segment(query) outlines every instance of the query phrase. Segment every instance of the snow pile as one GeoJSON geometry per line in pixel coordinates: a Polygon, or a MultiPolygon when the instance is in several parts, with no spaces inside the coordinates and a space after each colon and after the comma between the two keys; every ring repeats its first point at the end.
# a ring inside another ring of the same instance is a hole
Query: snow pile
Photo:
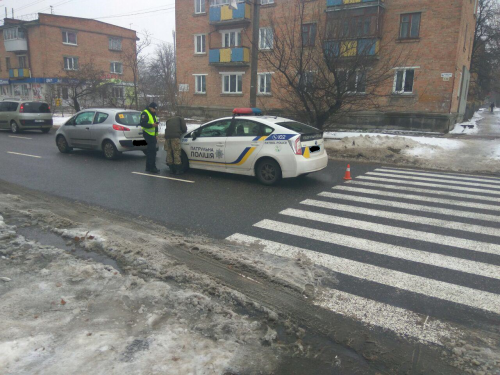
{"type": "Polygon", "coordinates": [[[58,116],[54,115],[53,118],[53,125],[56,126],[60,126],[64,125],[66,121],[67,121],[72,117],[68,116],[58,116]]]}
{"type": "Polygon", "coordinates": [[[470,120],[465,122],[459,123],[457,123],[452,131],[450,131],[450,134],[477,134],[479,130],[477,122],[483,119],[484,117],[480,115],[477,111],[470,120]]]}

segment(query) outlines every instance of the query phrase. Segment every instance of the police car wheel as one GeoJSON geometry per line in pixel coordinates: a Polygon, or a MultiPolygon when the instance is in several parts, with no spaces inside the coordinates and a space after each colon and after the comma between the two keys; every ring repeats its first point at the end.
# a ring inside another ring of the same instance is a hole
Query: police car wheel
{"type": "Polygon", "coordinates": [[[183,172],[187,172],[189,169],[189,161],[187,156],[184,151],[182,151],[181,156],[182,170],[183,172]]]}
{"type": "Polygon", "coordinates": [[[61,153],[67,153],[71,151],[72,149],[68,144],[64,136],[60,135],[59,135],[56,140],[56,143],[58,148],[61,153]]]}
{"type": "Polygon", "coordinates": [[[113,142],[108,140],[103,143],[103,153],[106,159],[111,160],[116,159],[119,155],[119,153],[115,146],[113,142]]]}
{"type": "Polygon", "coordinates": [[[267,185],[272,185],[276,183],[281,180],[282,176],[281,169],[279,165],[275,160],[271,159],[262,159],[258,164],[256,170],[256,175],[258,179],[262,184],[267,185]]]}

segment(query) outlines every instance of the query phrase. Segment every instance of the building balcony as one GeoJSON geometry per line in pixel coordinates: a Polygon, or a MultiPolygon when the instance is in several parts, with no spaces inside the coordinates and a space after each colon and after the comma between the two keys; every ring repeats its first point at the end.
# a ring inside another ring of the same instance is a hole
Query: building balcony
{"type": "Polygon", "coordinates": [[[345,58],[363,56],[376,56],[379,54],[380,40],[377,38],[361,38],[363,39],[351,40],[341,40],[343,41],[334,40],[326,41],[324,44],[325,55],[334,58],[345,58]]]}
{"type": "Polygon", "coordinates": [[[25,39],[12,39],[10,40],[4,40],[4,44],[6,52],[21,52],[28,51],[28,47],[27,40],[25,39]]]}
{"type": "Polygon", "coordinates": [[[250,62],[250,49],[246,47],[236,47],[232,48],[209,49],[209,65],[232,66],[248,66],[250,62]]]}
{"type": "Polygon", "coordinates": [[[8,70],[10,79],[20,79],[29,78],[31,77],[31,73],[29,68],[16,68],[14,69],[10,69],[8,70]]]}
{"type": "Polygon", "coordinates": [[[209,10],[209,20],[210,24],[215,25],[229,25],[245,23],[250,23],[251,19],[251,6],[247,3],[237,3],[238,9],[234,10],[227,5],[219,6],[211,6],[209,10]]]}
{"type": "Polygon", "coordinates": [[[337,10],[344,8],[359,8],[363,7],[382,6],[384,5],[384,0],[327,0],[327,11],[337,10]]]}

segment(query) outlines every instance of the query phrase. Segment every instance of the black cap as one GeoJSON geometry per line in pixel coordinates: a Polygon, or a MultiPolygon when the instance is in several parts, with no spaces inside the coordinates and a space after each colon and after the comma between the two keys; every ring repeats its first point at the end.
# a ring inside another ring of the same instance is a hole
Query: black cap
{"type": "Polygon", "coordinates": [[[152,108],[157,109],[158,105],[154,102],[153,102],[151,103],[150,103],[148,107],[152,108]]]}

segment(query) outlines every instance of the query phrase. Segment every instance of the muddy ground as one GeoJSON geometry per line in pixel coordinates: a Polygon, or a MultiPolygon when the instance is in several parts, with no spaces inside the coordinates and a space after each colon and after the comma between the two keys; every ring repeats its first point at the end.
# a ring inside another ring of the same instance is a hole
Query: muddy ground
{"type": "Polygon", "coordinates": [[[336,285],[335,276],[324,269],[314,266],[303,257],[291,260],[274,257],[261,252],[258,247],[242,247],[198,237],[187,238],[182,234],[170,231],[161,224],[34,192],[0,182],[0,368],[4,374],[266,374],[489,374],[500,365],[496,338],[480,332],[470,332],[440,346],[430,345],[364,325],[351,318],[337,316],[313,305],[312,300],[321,296],[321,290],[336,285]]]}

